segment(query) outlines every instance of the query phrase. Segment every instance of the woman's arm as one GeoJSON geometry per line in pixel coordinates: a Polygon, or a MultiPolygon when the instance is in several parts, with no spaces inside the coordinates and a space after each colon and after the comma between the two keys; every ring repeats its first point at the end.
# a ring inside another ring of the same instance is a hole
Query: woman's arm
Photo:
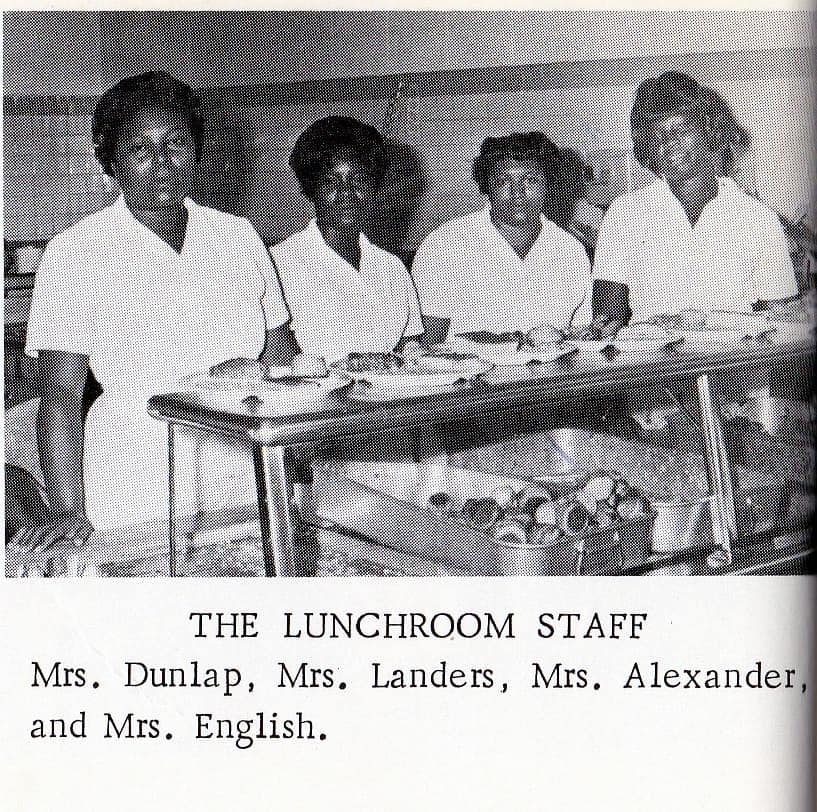
{"type": "Polygon", "coordinates": [[[50,508],[49,518],[45,524],[24,528],[15,539],[18,543],[33,545],[41,550],[60,540],[72,541],[77,544],[86,542],[93,529],[85,514],[85,503],[83,477],[83,453],[84,431],[82,413],[83,394],[88,372],[88,356],[67,352],[44,350],[40,352],[40,369],[42,393],[37,422],[37,434],[40,457],[50,508]]]}
{"type": "Polygon", "coordinates": [[[592,311],[594,320],[604,314],[610,321],[615,320],[625,324],[629,319],[631,314],[629,304],[629,290],[626,284],[596,278],[593,283],[592,296],[592,311]]]}
{"type": "Polygon", "coordinates": [[[264,363],[274,366],[285,366],[290,364],[294,356],[298,355],[301,351],[294,334],[287,322],[266,332],[265,343],[260,359],[264,363]]]}
{"type": "Polygon", "coordinates": [[[259,359],[243,358],[236,358],[225,361],[211,368],[210,375],[216,377],[246,377],[263,378],[267,373],[266,368],[270,366],[287,366],[291,364],[293,357],[301,352],[294,334],[287,323],[267,331],[265,335],[265,344],[259,359]]]}
{"type": "Polygon", "coordinates": [[[592,307],[593,321],[588,329],[598,336],[602,340],[613,336],[629,319],[631,314],[629,306],[629,292],[626,284],[596,278],[593,283],[592,294],[592,307]]]}
{"type": "Polygon", "coordinates": [[[424,330],[421,340],[421,344],[425,347],[427,347],[442,343],[446,340],[450,326],[450,319],[436,316],[431,316],[423,314],[422,319],[424,330]]]}

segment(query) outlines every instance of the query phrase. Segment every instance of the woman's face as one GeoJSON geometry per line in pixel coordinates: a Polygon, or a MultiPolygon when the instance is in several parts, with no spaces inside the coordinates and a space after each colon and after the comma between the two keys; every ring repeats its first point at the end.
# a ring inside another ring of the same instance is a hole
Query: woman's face
{"type": "Polygon", "coordinates": [[[709,145],[707,135],[701,122],[682,115],[667,118],[655,124],[652,129],[650,151],[653,163],[661,175],[670,180],[681,180],[709,174],[714,170],[714,155],[709,145]]]}
{"type": "Polygon", "coordinates": [[[178,112],[156,108],[146,108],[134,115],[120,130],[114,154],[114,175],[130,208],[141,211],[159,211],[179,208],[192,189],[195,164],[195,144],[187,119],[178,112]]]}
{"type": "Polygon", "coordinates": [[[533,225],[538,223],[545,210],[548,191],[547,179],[542,168],[536,160],[522,160],[506,159],[495,164],[489,176],[487,193],[489,198],[492,218],[495,223],[513,226],[533,225]]]}
{"type": "Polygon", "coordinates": [[[317,220],[321,225],[341,232],[358,233],[362,230],[368,218],[376,191],[375,180],[354,155],[347,153],[337,153],[317,179],[312,197],[317,220]]]}

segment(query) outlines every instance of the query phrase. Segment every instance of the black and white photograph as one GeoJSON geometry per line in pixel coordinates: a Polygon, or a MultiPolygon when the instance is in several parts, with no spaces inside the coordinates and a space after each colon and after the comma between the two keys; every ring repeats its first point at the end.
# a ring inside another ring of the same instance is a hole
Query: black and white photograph
{"type": "Polygon", "coordinates": [[[504,11],[498,10],[172,11],[26,10],[3,14],[3,119],[5,576],[11,578],[622,576],[796,575],[813,573],[816,400],[812,388],[817,274],[812,13],[804,11],[504,11]]]}

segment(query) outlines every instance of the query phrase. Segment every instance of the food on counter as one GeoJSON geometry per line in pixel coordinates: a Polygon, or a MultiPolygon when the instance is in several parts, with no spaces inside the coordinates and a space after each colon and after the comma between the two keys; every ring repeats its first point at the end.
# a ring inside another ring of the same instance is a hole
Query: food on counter
{"type": "Polygon", "coordinates": [[[490,532],[498,543],[517,544],[525,542],[538,545],[551,544],[562,536],[575,537],[596,530],[610,528],[627,521],[649,514],[652,508],[642,495],[615,473],[600,472],[590,476],[564,494],[565,486],[549,485],[543,482],[533,482],[518,490],[508,487],[497,487],[490,497],[469,497],[458,506],[458,499],[446,492],[437,492],[428,497],[427,503],[435,512],[455,518],[477,529],[490,532]],[[562,495],[556,496],[557,486],[562,495]]]}
{"type": "Polygon", "coordinates": [[[328,371],[325,359],[319,356],[315,356],[303,353],[294,356],[291,364],[293,376],[314,377],[322,377],[327,375],[328,371]]]}
{"type": "Polygon", "coordinates": [[[507,508],[514,499],[515,495],[514,491],[509,487],[502,488],[498,488],[494,490],[491,496],[503,509],[507,508]]]}
{"type": "Polygon", "coordinates": [[[501,509],[497,502],[491,498],[482,498],[478,499],[468,499],[464,502],[460,512],[462,518],[468,523],[480,529],[489,529],[495,525],[500,518],[501,514],[501,509]]]}
{"type": "Polygon", "coordinates": [[[562,330],[546,324],[534,328],[527,333],[525,337],[526,343],[536,350],[541,350],[563,343],[565,336],[562,330]]]}
{"type": "Polygon", "coordinates": [[[645,515],[649,512],[649,507],[645,500],[639,496],[629,496],[619,502],[616,508],[616,512],[620,518],[626,520],[645,515]]]}
{"type": "Polygon", "coordinates": [[[349,371],[356,372],[385,372],[397,369],[404,366],[404,361],[402,357],[394,353],[370,352],[355,352],[348,355],[346,361],[346,366],[349,371]]]}
{"type": "Polygon", "coordinates": [[[588,325],[573,325],[564,337],[569,340],[586,341],[595,341],[611,339],[616,333],[621,326],[621,322],[606,315],[599,315],[588,325]]]}
{"type": "Polygon", "coordinates": [[[428,500],[429,505],[435,509],[441,511],[450,511],[452,504],[452,497],[447,493],[443,492],[439,492],[431,495],[428,500]]]}
{"type": "Polygon", "coordinates": [[[489,369],[490,365],[480,360],[476,356],[459,353],[438,352],[409,357],[396,353],[380,353],[372,352],[350,353],[345,361],[332,365],[342,372],[351,373],[353,377],[363,377],[373,384],[376,378],[382,384],[389,385],[389,381],[404,383],[411,381],[410,385],[434,382],[439,386],[445,386],[461,380],[467,380],[489,369]]]}
{"type": "Polygon", "coordinates": [[[496,524],[494,531],[494,539],[500,544],[525,544],[529,543],[529,537],[527,527],[514,519],[505,519],[496,524]]]}
{"type": "Polygon", "coordinates": [[[610,475],[594,475],[587,479],[583,485],[582,492],[593,498],[597,503],[606,500],[614,493],[617,483],[610,475]]]}
{"type": "Polygon", "coordinates": [[[530,532],[528,540],[531,545],[549,545],[559,540],[563,535],[562,531],[557,526],[546,524],[537,526],[530,532]]]}
{"type": "Polygon", "coordinates": [[[488,331],[474,331],[476,332],[459,333],[456,335],[470,341],[482,344],[500,344],[514,342],[518,345],[523,339],[523,334],[519,332],[514,332],[496,333],[488,331]]]}
{"type": "Polygon", "coordinates": [[[701,329],[705,327],[707,323],[707,314],[703,311],[692,309],[688,309],[675,314],[657,314],[649,318],[649,323],[665,329],[701,329]]]}

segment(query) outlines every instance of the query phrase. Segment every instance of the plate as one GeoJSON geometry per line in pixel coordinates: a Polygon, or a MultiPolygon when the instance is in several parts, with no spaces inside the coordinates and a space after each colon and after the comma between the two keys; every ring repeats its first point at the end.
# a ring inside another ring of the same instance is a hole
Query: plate
{"type": "Polygon", "coordinates": [[[506,364],[516,366],[534,364],[544,364],[552,362],[572,353],[576,352],[578,348],[576,343],[564,342],[544,349],[524,349],[517,351],[514,358],[506,364]]]}
{"type": "Polygon", "coordinates": [[[815,339],[815,325],[810,322],[779,321],[770,319],[767,323],[767,327],[771,327],[775,330],[769,335],[769,339],[773,341],[792,342],[813,342],[815,339]]]}
{"type": "Polygon", "coordinates": [[[518,363],[514,360],[518,351],[519,343],[518,339],[498,341],[478,341],[465,336],[456,335],[451,337],[435,348],[435,352],[442,352],[461,353],[478,357],[491,364],[509,364],[518,363]]]}
{"type": "Polygon", "coordinates": [[[729,311],[716,311],[706,312],[705,330],[735,330],[740,331],[747,335],[755,335],[768,329],[768,325],[763,313],[748,313],[729,311]]]}
{"type": "Polygon", "coordinates": [[[683,336],[684,344],[688,346],[736,346],[746,339],[750,337],[744,330],[707,328],[693,329],[678,329],[677,334],[683,336]]]}
{"type": "Polygon", "coordinates": [[[683,337],[677,336],[678,337],[655,339],[638,339],[620,340],[614,339],[607,344],[613,347],[622,353],[635,354],[653,354],[662,352],[669,347],[683,342],[683,337]]]}
{"type": "Polygon", "coordinates": [[[379,389],[398,391],[417,389],[427,390],[449,387],[461,381],[468,381],[492,368],[491,364],[479,358],[459,355],[455,357],[439,354],[438,355],[422,356],[409,363],[398,371],[352,371],[347,369],[345,361],[335,363],[331,367],[347,379],[357,382],[363,381],[379,389]]]}
{"type": "Polygon", "coordinates": [[[183,390],[188,398],[200,406],[240,414],[276,415],[297,413],[319,408],[328,394],[348,385],[348,379],[340,375],[331,374],[324,378],[306,379],[298,378],[288,382],[255,380],[244,378],[212,378],[208,376],[187,379],[183,390]]]}
{"type": "Polygon", "coordinates": [[[613,343],[614,339],[598,340],[587,340],[571,339],[571,343],[578,347],[580,351],[587,352],[599,352],[605,348],[611,346],[613,343]]]}
{"type": "Polygon", "coordinates": [[[443,352],[462,353],[477,357],[495,366],[523,366],[530,363],[548,363],[577,350],[576,345],[568,342],[554,344],[539,350],[528,347],[519,349],[517,341],[498,343],[482,344],[460,336],[456,336],[436,348],[436,352],[443,352]]]}

